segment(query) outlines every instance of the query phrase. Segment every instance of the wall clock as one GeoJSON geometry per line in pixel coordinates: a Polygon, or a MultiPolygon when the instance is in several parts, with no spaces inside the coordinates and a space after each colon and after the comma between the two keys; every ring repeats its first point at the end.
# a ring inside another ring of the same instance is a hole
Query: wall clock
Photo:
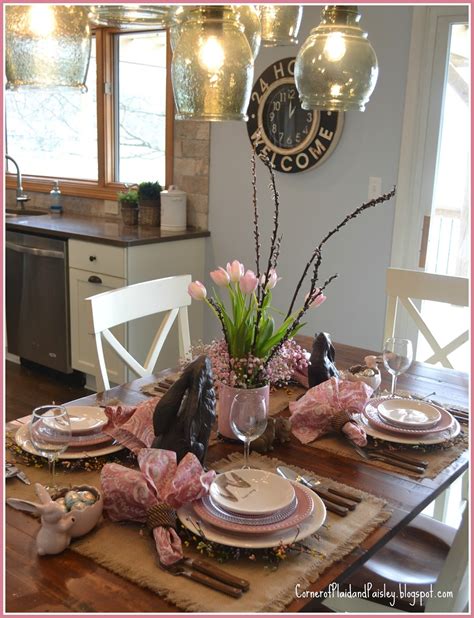
{"type": "Polygon", "coordinates": [[[270,65],[259,77],[254,85],[247,113],[249,118],[247,125],[249,137],[259,156],[266,156],[278,172],[295,173],[317,167],[327,159],[337,145],[343,128],[344,116],[343,112],[319,111],[307,111],[302,109],[294,79],[295,57],[290,57],[278,61],[270,65]]]}

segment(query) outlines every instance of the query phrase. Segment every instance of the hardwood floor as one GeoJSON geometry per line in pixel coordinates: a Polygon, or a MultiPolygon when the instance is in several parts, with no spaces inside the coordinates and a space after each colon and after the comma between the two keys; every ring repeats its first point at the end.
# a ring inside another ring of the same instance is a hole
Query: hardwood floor
{"type": "Polygon", "coordinates": [[[9,362],[5,362],[5,421],[7,422],[31,413],[34,408],[43,405],[54,402],[58,404],[67,402],[80,397],[90,394],[90,392],[81,386],[67,383],[64,378],[58,376],[46,369],[38,367],[29,367],[9,362]]]}

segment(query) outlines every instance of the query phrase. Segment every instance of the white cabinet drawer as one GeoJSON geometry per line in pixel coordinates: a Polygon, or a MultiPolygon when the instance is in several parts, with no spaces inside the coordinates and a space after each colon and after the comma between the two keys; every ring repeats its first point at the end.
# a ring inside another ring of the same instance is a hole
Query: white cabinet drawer
{"type": "MultiPolygon", "coordinates": [[[[96,347],[90,320],[90,314],[84,299],[97,294],[125,286],[126,280],[89,271],[70,268],[69,273],[71,324],[71,363],[73,368],[84,372],[90,375],[96,375],[97,361],[96,347]]],[[[124,365],[105,343],[104,350],[110,381],[119,384],[126,382],[127,377],[124,365]]],[[[120,325],[110,330],[123,345],[127,348],[127,331],[125,325],[120,325]]]]}
{"type": "Polygon", "coordinates": [[[122,278],[126,278],[126,249],[119,247],[75,240],[71,239],[69,242],[69,267],[113,276],[122,278]]]}

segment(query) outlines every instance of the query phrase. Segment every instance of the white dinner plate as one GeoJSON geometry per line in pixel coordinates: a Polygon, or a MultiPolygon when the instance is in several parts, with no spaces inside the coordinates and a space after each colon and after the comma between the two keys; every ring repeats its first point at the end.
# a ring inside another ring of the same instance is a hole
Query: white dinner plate
{"type": "Polygon", "coordinates": [[[391,399],[375,400],[372,404],[377,410],[380,416],[388,423],[397,427],[409,429],[428,429],[433,427],[441,420],[441,413],[436,407],[426,402],[409,399],[402,399],[397,398],[391,399]]]}
{"type": "MultiPolygon", "coordinates": [[[[82,450],[67,451],[59,455],[59,459],[63,460],[88,458],[111,454],[121,450],[125,447],[119,444],[114,444],[101,448],[85,448],[82,450]]],[[[36,449],[30,439],[29,425],[25,424],[19,428],[15,435],[15,440],[18,446],[19,446],[28,453],[38,456],[42,456],[36,449]]]]}
{"type": "Polygon", "coordinates": [[[321,499],[308,488],[302,487],[312,499],[315,506],[310,516],[296,527],[267,534],[253,535],[242,533],[234,533],[219,529],[198,518],[191,504],[186,505],[177,510],[177,514],[183,525],[197,536],[201,536],[200,529],[207,540],[229,546],[254,549],[275,547],[281,544],[289,544],[295,541],[300,541],[315,533],[323,524],[326,518],[326,509],[321,499]],[[195,522],[199,522],[196,527],[195,522]]]}
{"type": "Polygon", "coordinates": [[[428,434],[424,434],[423,436],[411,437],[386,433],[372,427],[363,414],[360,414],[355,417],[369,436],[391,442],[402,444],[416,445],[417,444],[427,445],[434,444],[440,444],[456,437],[460,432],[461,428],[459,422],[455,419],[453,419],[453,424],[451,428],[443,432],[428,434]]]}
{"type": "Polygon", "coordinates": [[[274,473],[258,469],[237,469],[217,475],[211,485],[210,492],[213,501],[221,507],[233,513],[249,515],[262,515],[269,514],[289,506],[294,499],[295,493],[293,486],[289,481],[274,473]]]}
{"type": "Polygon", "coordinates": [[[68,406],[66,407],[71,423],[71,430],[72,434],[80,434],[96,432],[100,430],[104,427],[108,420],[102,407],[94,406],[68,406]]]}

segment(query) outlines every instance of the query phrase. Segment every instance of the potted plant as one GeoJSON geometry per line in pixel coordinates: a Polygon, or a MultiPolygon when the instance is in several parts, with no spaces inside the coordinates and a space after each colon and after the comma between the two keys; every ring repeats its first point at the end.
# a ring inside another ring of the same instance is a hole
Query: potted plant
{"type": "Polygon", "coordinates": [[[118,195],[118,201],[121,207],[121,211],[123,220],[126,225],[136,225],[138,222],[138,190],[129,188],[125,191],[120,192],[118,195]]]}
{"type": "Polygon", "coordinates": [[[140,223],[145,225],[156,226],[160,226],[161,204],[160,196],[162,188],[159,182],[141,182],[138,187],[138,195],[140,219],[140,223]]]}
{"type": "Polygon", "coordinates": [[[233,434],[229,421],[230,408],[235,395],[242,389],[246,389],[249,397],[253,392],[256,400],[264,396],[268,407],[269,384],[278,384],[289,380],[295,372],[300,371],[308,365],[302,350],[296,344],[293,337],[304,325],[302,319],[306,313],[322,304],[326,299],[324,293],[327,287],[338,275],[332,275],[319,284],[319,272],[322,260],[322,253],[327,241],[349,222],[366,210],[391,199],[395,194],[395,189],[362,205],[347,216],[315,246],[296,283],[295,290],[286,313],[276,310],[272,304],[272,290],[278,284],[277,266],[282,237],[279,226],[280,203],[273,168],[269,160],[262,158],[270,174],[270,185],[274,206],[273,226],[268,259],[262,263],[260,230],[256,188],[255,152],[252,161],[253,214],[255,249],[255,273],[236,260],[209,273],[215,287],[211,296],[202,283],[196,280],[189,285],[188,291],[192,299],[205,301],[218,319],[222,328],[223,339],[204,346],[204,351],[211,359],[214,375],[219,389],[218,430],[223,437],[232,438],[233,434]],[[226,291],[227,301],[221,295],[226,291]],[[275,323],[274,316],[280,323],[275,323]]]}

